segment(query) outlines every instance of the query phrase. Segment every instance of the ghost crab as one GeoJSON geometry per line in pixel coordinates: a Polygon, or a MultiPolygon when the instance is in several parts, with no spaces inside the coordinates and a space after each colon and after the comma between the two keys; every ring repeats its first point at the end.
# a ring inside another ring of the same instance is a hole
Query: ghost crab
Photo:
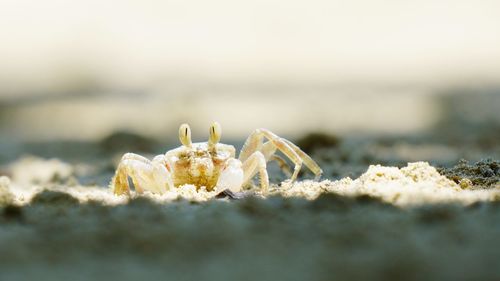
{"type": "Polygon", "coordinates": [[[221,131],[220,125],[216,122],[210,126],[208,142],[192,143],[190,126],[186,124],[182,124],[179,129],[179,138],[182,145],[163,154],[155,157],[152,161],[140,155],[128,153],[122,157],[111,183],[114,193],[118,195],[130,194],[129,177],[137,192],[141,193],[145,190],[161,194],[185,184],[192,184],[198,189],[204,186],[207,191],[215,191],[220,192],[227,189],[233,192],[238,192],[259,172],[261,192],[266,193],[269,187],[269,181],[266,163],[271,160],[277,160],[283,167],[287,163],[275,154],[278,149],[296,165],[290,179],[293,183],[296,179],[303,163],[315,174],[317,179],[321,176],[322,170],[315,161],[293,143],[276,135],[267,129],[256,129],[247,139],[237,159],[234,146],[220,143],[221,131]]]}

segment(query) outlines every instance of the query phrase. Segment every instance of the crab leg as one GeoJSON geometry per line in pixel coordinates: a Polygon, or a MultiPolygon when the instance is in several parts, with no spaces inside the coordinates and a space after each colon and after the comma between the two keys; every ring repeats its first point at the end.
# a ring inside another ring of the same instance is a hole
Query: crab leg
{"type": "Polygon", "coordinates": [[[272,155],[268,161],[273,161],[277,162],[278,165],[281,170],[286,176],[291,177],[292,173],[288,164],[283,158],[277,155],[272,155]]]}
{"type": "Polygon", "coordinates": [[[167,169],[165,160],[163,155],[158,156],[152,161],[137,154],[127,153],[122,158],[111,183],[114,193],[118,195],[129,194],[130,190],[128,179],[130,177],[138,193],[142,193],[144,189],[159,193],[163,193],[169,189],[173,188],[173,184],[170,173],[167,169]]]}
{"type": "Polygon", "coordinates": [[[318,179],[321,176],[322,172],[321,168],[315,163],[315,161],[299,148],[289,141],[276,135],[269,130],[261,128],[254,131],[247,139],[240,153],[239,159],[243,162],[249,158],[251,154],[257,151],[261,151],[265,157],[266,160],[269,160],[276,150],[279,150],[289,158],[295,165],[294,171],[291,177],[292,182],[296,179],[303,163],[315,174],[318,179]],[[263,144],[264,138],[268,139],[270,141],[263,144]]]}
{"type": "Polygon", "coordinates": [[[260,175],[260,180],[262,192],[267,192],[269,187],[269,179],[268,174],[266,168],[266,160],[264,156],[260,151],[257,151],[252,154],[243,162],[242,167],[244,176],[243,177],[243,185],[247,183],[258,171],[260,175]]]}
{"type": "Polygon", "coordinates": [[[275,161],[279,166],[283,173],[287,175],[287,176],[291,176],[292,174],[289,167],[287,163],[283,158],[278,155],[275,154],[275,153],[277,149],[275,145],[270,141],[264,143],[261,148],[260,150],[264,155],[265,159],[266,157],[266,162],[275,161]]]}
{"type": "Polygon", "coordinates": [[[281,140],[288,144],[299,156],[304,162],[303,162],[315,175],[317,180],[320,178],[323,172],[319,165],[306,153],[303,151],[297,146],[290,141],[282,138],[281,140]]]}

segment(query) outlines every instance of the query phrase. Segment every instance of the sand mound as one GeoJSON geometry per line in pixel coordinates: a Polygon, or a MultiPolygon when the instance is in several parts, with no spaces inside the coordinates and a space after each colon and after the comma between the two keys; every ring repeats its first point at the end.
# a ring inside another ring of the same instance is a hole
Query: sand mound
{"type": "MultiPolygon", "coordinates": [[[[479,201],[491,201],[500,199],[500,189],[464,189],[459,185],[441,174],[433,167],[426,162],[414,162],[402,168],[373,165],[357,179],[346,178],[336,181],[325,180],[320,182],[306,181],[292,183],[285,181],[280,186],[272,185],[269,194],[262,195],[259,189],[255,189],[253,194],[264,197],[268,196],[301,197],[311,200],[316,198],[323,193],[332,193],[345,196],[352,196],[367,195],[398,206],[409,206],[430,203],[436,203],[457,202],[467,204],[479,201]]],[[[60,178],[69,178],[72,169],[71,165],[53,160],[26,159],[13,166],[14,175],[12,184],[5,180],[1,187],[1,200],[21,205],[29,203],[35,195],[45,190],[67,193],[82,203],[96,201],[109,205],[122,204],[128,202],[130,198],[126,196],[116,196],[112,193],[110,188],[97,186],[83,186],[76,184],[72,186],[61,183],[60,178]],[[30,171],[37,171],[24,178],[22,174],[30,171]],[[21,162],[24,166],[24,169],[18,168],[21,162]],[[59,180],[54,182],[54,178],[59,180]]],[[[139,195],[132,192],[131,198],[146,197],[158,203],[166,203],[181,199],[196,202],[202,202],[215,199],[217,194],[203,189],[197,191],[195,187],[190,185],[186,185],[161,195],[147,192],[139,195]]]]}
{"type": "Polygon", "coordinates": [[[69,164],[55,158],[53,159],[45,159],[33,156],[25,156],[10,165],[9,169],[12,174],[13,181],[23,184],[44,184],[63,181],[68,179],[73,173],[73,167],[69,164]]]}
{"type": "Polygon", "coordinates": [[[379,198],[386,202],[401,206],[430,203],[458,202],[467,204],[479,201],[487,201],[498,200],[500,197],[500,189],[484,190],[464,190],[458,185],[444,176],[438,173],[437,170],[426,162],[414,162],[400,169],[396,167],[388,167],[377,165],[370,166],[368,170],[357,179],[353,180],[349,178],[345,178],[338,181],[331,181],[327,180],[320,182],[307,181],[302,183],[287,184],[283,184],[282,189],[278,189],[273,192],[288,197],[305,197],[309,199],[314,199],[324,192],[330,192],[348,196],[367,195],[379,198]]]}

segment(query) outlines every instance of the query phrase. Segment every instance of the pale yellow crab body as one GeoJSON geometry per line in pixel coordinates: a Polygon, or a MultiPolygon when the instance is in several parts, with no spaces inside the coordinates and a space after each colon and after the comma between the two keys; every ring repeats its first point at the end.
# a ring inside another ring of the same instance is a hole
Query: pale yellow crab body
{"type": "Polygon", "coordinates": [[[165,156],[168,164],[167,168],[170,170],[174,186],[177,187],[187,184],[193,185],[199,188],[204,187],[209,191],[213,190],[219,179],[220,173],[226,168],[228,159],[234,159],[235,155],[235,149],[232,145],[217,144],[214,150],[210,150],[207,143],[193,143],[191,147],[186,147],[182,146],[167,152],[165,156]]]}
{"type": "Polygon", "coordinates": [[[235,155],[235,148],[230,145],[220,143],[221,129],[219,123],[213,123],[210,129],[209,142],[191,143],[191,128],[186,124],[181,125],[179,129],[179,138],[182,145],[163,154],[155,157],[152,161],[137,154],[128,153],[123,156],[114,176],[111,185],[115,194],[130,194],[129,178],[131,179],[137,192],[141,193],[145,190],[160,194],[187,184],[196,186],[197,190],[203,187],[208,191],[220,191],[228,189],[234,192],[240,191],[258,172],[260,176],[261,190],[264,194],[269,189],[269,180],[266,168],[266,163],[274,159],[286,167],[286,161],[274,154],[278,149],[295,164],[294,171],[291,177],[291,181],[295,180],[303,164],[309,168],[318,178],[323,171],[309,156],[288,140],[279,137],[266,129],[257,129],[249,136],[242,149],[237,159],[235,155]]]}

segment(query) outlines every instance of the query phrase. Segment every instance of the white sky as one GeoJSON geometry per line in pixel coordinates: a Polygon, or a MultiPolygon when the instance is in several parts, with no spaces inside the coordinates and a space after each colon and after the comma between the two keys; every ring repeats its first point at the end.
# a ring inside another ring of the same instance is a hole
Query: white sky
{"type": "Polygon", "coordinates": [[[310,0],[283,1],[271,0],[244,1],[240,0],[183,1],[137,0],[108,1],[104,0],[0,0],[0,89],[51,88],[81,76],[99,80],[117,86],[140,86],[168,77],[179,77],[211,79],[223,81],[250,80],[352,81],[401,83],[410,82],[498,81],[500,77],[500,1],[445,0],[441,1],[357,0],[352,1],[310,0]]]}

